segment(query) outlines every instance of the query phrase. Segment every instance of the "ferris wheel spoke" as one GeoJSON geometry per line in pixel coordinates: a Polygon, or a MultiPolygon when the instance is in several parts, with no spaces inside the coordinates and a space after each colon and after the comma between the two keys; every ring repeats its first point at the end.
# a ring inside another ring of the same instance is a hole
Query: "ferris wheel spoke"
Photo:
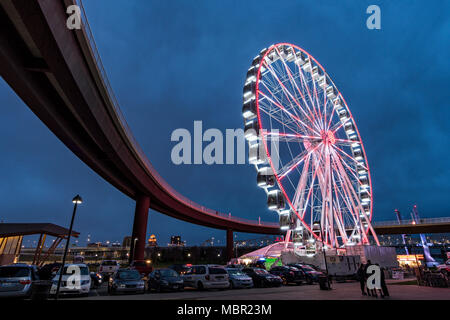
{"type": "MultiPolygon", "coordinates": [[[[276,50],[278,54],[289,77],[291,84],[291,86],[296,88],[305,104],[305,105],[308,109],[313,117],[315,116],[312,114],[307,102],[306,102],[305,98],[303,94],[299,88],[294,78],[293,78],[291,69],[289,68],[283,58],[282,58],[280,53],[278,49],[276,47],[276,50]]],[[[311,123],[316,123],[309,116],[306,112],[300,105],[297,101],[297,99],[294,99],[291,94],[290,95],[294,100],[299,107],[302,112],[306,115],[311,123]]]]}
{"type": "Polygon", "coordinates": [[[273,139],[286,142],[290,142],[295,141],[295,142],[314,141],[320,141],[321,138],[316,136],[310,136],[298,134],[281,133],[277,132],[264,132],[264,133],[268,138],[269,141],[272,137],[276,137],[273,139]]]}
{"type": "MultiPolygon", "coordinates": [[[[334,165],[334,169],[340,182],[342,191],[341,193],[339,188],[338,190],[341,195],[342,199],[346,205],[349,213],[349,218],[351,218],[352,222],[351,226],[352,230],[356,227],[355,226],[359,225],[359,219],[358,210],[357,210],[350,191],[349,192],[348,187],[345,182],[340,171],[337,167],[338,166],[334,165]]],[[[349,225],[345,223],[344,219],[341,219],[343,225],[345,230],[347,226],[349,225]]]]}
{"type": "Polygon", "coordinates": [[[342,216],[342,210],[339,202],[338,189],[338,188],[335,181],[334,174],[335,173],[331,172],[332,176],[332,180],[334,188],[335,197],[336,201],[335,200],[333,204],[335,209],[334,212],[335,220],[342,239],[345,245],[348,241],[347,234],[345,230],[345,227],[342,216]]]}
{"type": "Polygon", "coordinates": [[[353,213],[356,215],[357,226],[358,226],[360,231],[362,231],[364,237],[363,242],[368,243],[369,241],[368,236],[364,227],[361,223],[360,214],[358,214],[364,212],[364,211],[363,207],[359,198],[351,184],[349,178],[344,169],[338,157],[337,158],[335,157],[334,159],[337,167],[340,172],[344,182],[344,185],[350,195],[350,201],[352,202],[354,211],[353,213]],[[357,200],[355,204],[353,199],[357,200]]]}
{"type": "Polygon", "coordinates": [[[337,148],[334,144],[333,147],[333,148],[338,151],[343,155],[347,157],[346,158],[350,160],[355,164],[361,166],[363,169],[368,170],[366,166],[363,163],[359,162],[355,159],[349,155],[344,151],[338,147],[337,148]]]}
{"type": "Polygon", "coordinates": [[[310,150],[305,150],[300,154],[293,159],[278,172],[277,175],[279,178],[281,180],[294,169],[300,165],[306,158],[308,155],[313,153],[321,144],[319,144],[310,150]]]}
{"type": "Polygon", "coordinates": [[[284,107],[280,104],[271,99],[270,97],[263,92],[261,91],[258,92],[266,98],[266,99],[270,101],[276,106],[282,110],[287,114],[293,119],[297,121],[297,125],[301,130],[300,124],[306,127],[312,131],[312,132],[318,134],[316,135],[320,135],[317,131],[313,129],[309,126],[305,124],[302,120],[291,113],[284,107]]]}
{"type": "MultiPolygon", "coordinates": [[[[279,100],[275,94],[273,94],[271,90],[263,83],[266,89],[272,97],[273,99],[277,104],[276,106],[278,107],[277,110],[279,110],[278,104],[282,106],[284,104],[280,101],[279,100]]],[[[288,104],[291,106],[291,111],[292,109],[295,113],[296,118],[300,119],[300,118],[294,107],[293,107],[291,103],[288,104]]],[[[273,105],[272,100],[270,100],[264,96],[262,97],[265,98],[273,105]]],[[[292,122],[295,122],[296,119],[295,119],[291,117],[292,122]]],[[[289,108],[285,108],[288,113],[290,113],[288,109],[289,108]]],[[[302,129],[301,127],[298,128],[302,129]]],[[[270,108],[271,107],[267,108],[270,109],[270,108]]],[[[303,132],[306,133],[308,132],[303,132]]],[[[297,125],[298,127],[298,124],[297,125]]]]}
{"type": "Polygon", "coordinates": [[[303,74],[301,70],[300,73],[299,71],[301,81],[300,82],[304,88],[305,88],[310,101],[317,118],[321,120],[319,121],[322,121],[322,116],[320,112],[320,108],[318,105],[316,111],[316,105],[314,104],[314,100],[311,95],[306,79],[305,79],[303,74]]]}
{"type": "Polygon", "coordinates": [[[275,120],[282,125],[282,126],[287,128],[293,132],[297,132],[299,130],[297,130],[290,125],[293,124],[297,125],[297,123],[291,119],[290,120],[290,121],[283,120],[281,117],[279,117],[273,113],[271,113],[265,108],[261,108],[261,103],[260,106],[260,110],[261,110],[270,117],[270,118],[275,120]]]}
{"type": "MultiPolygon", "coordinates": [[[[291,100],[295,103],[302,112],[308,119],[313,126],[317,126],[316,122],[313,121],[302,107],[297,100],[278,77],[273,70],[272,67],[265,64],[274,77],[278,82],[282,89],[282,90],[290,104],[292,105],[291,100]]],[[[317,128],[320,132],[320,128],[316,127],[316,130],[317,128]]],[[[289,75],[289,72],[288,74],[288,78],[291,79],[289,75]]],[[[305,100],[306,106],[307,104],[305,100]]]]}

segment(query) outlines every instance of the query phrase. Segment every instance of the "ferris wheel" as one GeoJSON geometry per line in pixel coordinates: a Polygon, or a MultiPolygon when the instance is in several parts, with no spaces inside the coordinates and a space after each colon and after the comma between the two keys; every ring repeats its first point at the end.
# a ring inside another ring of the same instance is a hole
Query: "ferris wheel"
{"type": "Polygon", "coordinates": [[[279,43],[264,49],[254,59],[251,66],[248,70],[243,92],[243,114],[245,126],[245,137],[249,145],[249,162],[255,165],[257,172],[257,184],[267,192],[268,208],[279,213],[280,228],[287,231],[287,236],[296,245],[311,248],[317,245],[315,241],[329,248],[338,248],[360,244],[369,244],[369,238],[371,234],[378,245],[378,240],[371,224],[373,199],[370,172],[363,144],[354,119],[342,95],[318,61],[305,51],[297,46],[286,43],[279,43]]]}

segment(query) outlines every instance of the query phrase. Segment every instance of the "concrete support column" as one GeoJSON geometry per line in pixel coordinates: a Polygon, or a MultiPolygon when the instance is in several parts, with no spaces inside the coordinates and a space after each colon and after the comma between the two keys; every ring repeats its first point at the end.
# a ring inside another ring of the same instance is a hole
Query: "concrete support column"
{"type": "Polygon", "coordinates": [[[133,260],[143,260],[145,251],[146,237],[148,218],[148,212],[150,204],[150,198],[147,196],[139,195],[136,200],[135,214],[134,219],[132,235],[130,249],[129,260],[130,264],[133,260]]]}
{"type": "Polygon", "coordinates": [[[227,262],[231,260],[234,256],[233,254],[234,248],[233,230],[231,229],[227,229],[226,234],[226,254],[227,262]]]}

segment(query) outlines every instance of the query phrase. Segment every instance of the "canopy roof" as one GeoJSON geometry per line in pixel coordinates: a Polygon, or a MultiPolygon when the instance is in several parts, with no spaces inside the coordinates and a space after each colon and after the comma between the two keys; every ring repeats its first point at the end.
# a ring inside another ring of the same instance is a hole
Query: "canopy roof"
{"type": "Polygon", "coordinates": [[[292,242],[288,242],[286,247],[286,242],[277,242],[267,246],[246,254],[240,257],[240,259],[247,259],[245,258],[252,259],[259,258],[274,257],[278,257],[280,256],[282,251],[289,250],[293,250],[293,244],[292,242]]]}
{"type": "MultiPolygon", "coordinates": [[[[63,227],[50,223],[0,223],[0,237],[4,237],[21,236],[37,234],[45,234],[56,237],[65,238],[69,235],[69,230],[63,227]]],[[[79,236],[79,232],[72,230],[72,236],[77,237],[79,236]]]]}

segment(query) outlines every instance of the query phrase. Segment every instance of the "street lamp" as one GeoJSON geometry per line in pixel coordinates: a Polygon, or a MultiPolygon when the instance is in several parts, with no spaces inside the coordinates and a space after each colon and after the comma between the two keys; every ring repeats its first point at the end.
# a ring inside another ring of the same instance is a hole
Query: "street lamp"
{"type": "Polygon", "coordinates": [[[329,278],[327,262],[326,258],[326,254],[324,240],[323,232],[322,230],[320,221],[316,221],[313,223],[313,227],[317,227],[318,226],[320,231],[320,235],[322,240],[322,250],[324,258],[325,265],[327,277],[328,284],[329,282],[329,278]]]}
{"type": "Polygon", "coordinates": [[[136,243],[138,239],[137,237],[133,239],[133,245],[132,256],[130,260],[130,265],[135,259],[135,253],[136,243]]]}
{"type": "Polygon", "coordinates": [[[77,195],[73,198],[72,203],[74,203],[74,207],[70,225],[69,229],[69,233],[67,239],[63,257],[62,264],[62,265],[59,272],[59,277],[55,296],[55,300],[57,300],[59,294],[62,277],[64,270],[65,263],[68,249],[70,241],[72,230],[78,204],[82,204],[82,198],[78,195],[77,195]]]}

